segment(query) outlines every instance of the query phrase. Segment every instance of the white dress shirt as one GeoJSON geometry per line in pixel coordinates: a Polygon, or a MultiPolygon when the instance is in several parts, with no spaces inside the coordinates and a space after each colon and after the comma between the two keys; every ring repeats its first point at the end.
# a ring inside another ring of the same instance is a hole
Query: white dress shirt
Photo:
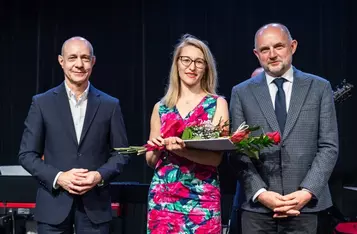
{"type": "MultiPolygon", "coordinates": [[[[283,84],[283,89],[285,93],[286,105],[287,111],[288,113],[292,90],[293,80],[293,70],[291,66],[290,69],[284,74],[280,77],[287,79],[286,80],[283,84]]],[[[281,78],[279,77],[273,77],[265,73],[266,79],[270,94],[274,109],[275,109],[275,99],[278,89],[278,88],[273,81],[277,78],[281,78]]],[[[267,191],[265,188],[262,188],[257,191],[253,197],[253,202],[256,202],[258,197],[262,192],[267,191]]]]}
{"type": "MultiPolygon", "coordinates": [[[[66,93],[67,93],[70,107],[73,121],[75,129],[77,141],[78,143],[79,144],[82,131],[83,127],[84,121],[87,105],[87,98],[90,85],[90,83],[88,83],[88,85],[85,91],[80,95],[78,99],[76,97],[74,92],[70,89],[66,83],[67,82],[63,82],[65,83],[66,93]]],[[[59,172],[56,176],[53,183],[53,187],[58,190],[57,180],[59,176],[62,172],[59,172]]]]}

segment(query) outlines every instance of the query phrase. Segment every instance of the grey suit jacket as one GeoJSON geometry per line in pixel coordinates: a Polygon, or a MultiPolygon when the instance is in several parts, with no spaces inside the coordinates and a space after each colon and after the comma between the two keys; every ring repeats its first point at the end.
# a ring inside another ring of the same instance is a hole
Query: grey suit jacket
{"type": "MultiPolygon", "coordinates": [[[[267,148],[261,151],[259,161],[253,161],[246,156],[241,157],[243,167],[239,173],[240,182],[244,191],[245,198],[242,204],[242,209],[261,213],[272,212],[268,208],[264,207],[258,202],[254,203],[252,199],[255,193],[262,188],[285,195],[303,188],[310,190],[315,198],[303,208],[301,212],[316,212],[327,208],[332,205],[331,197],[328,185],[328,181],[338,157],[338,132],[333,95],[330,83],[321,77],[305,73],[294,68],[294,77],[291,98],[285,129],[279,145],[267,148]]],[[[260,125],[265,132],[280,131],[267,84],[265,74],[261,73],[257,76],[247,80],[233,87],[231,96],[230,107],[232,126],[232,131],[236,130],[243,121],[250,125],[260,125]]]]}

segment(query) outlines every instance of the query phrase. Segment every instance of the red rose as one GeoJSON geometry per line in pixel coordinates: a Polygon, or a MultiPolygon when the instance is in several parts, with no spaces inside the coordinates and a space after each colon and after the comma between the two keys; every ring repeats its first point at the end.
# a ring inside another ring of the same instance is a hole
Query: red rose
{"type": "Polygon", "coordinates": [[[248,138],[250,131],[246,130],[242,130],[244,131],[236,131],[231,137],[231,141],[234,143],[238,143],[243,140],[243,139],[248,138]]]}
{"type": "Polygon", "coordinates": [[[279,144],[281,139],[280,135],[278,131],[274,131],[276,132],[269,132],[265,134],[269,137],[269,139],[273,141],[273,143],[277,145],[278,144],[279,144]]]}

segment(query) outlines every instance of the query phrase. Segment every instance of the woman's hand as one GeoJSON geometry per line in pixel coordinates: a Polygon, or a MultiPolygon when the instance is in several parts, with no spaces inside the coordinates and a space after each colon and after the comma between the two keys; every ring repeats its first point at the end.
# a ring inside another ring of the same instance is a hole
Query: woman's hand
{"type": "Polygon", "coordinates": [[[167,150],[172,151],[181,150],[185,148],[185,144],[183,140],[181,138],[177,137],[169,137],[164,139],[164,144],[167,150]]]}
{"type": "Polygon", "coordinates": [[[154,147],[157,146],[159,146],[160,147],[165,145],[164,141],[166,141],[160,136],[156,137],[155,137],[150,140],[147,141],[147,145],[148,144],[154,147]]]}

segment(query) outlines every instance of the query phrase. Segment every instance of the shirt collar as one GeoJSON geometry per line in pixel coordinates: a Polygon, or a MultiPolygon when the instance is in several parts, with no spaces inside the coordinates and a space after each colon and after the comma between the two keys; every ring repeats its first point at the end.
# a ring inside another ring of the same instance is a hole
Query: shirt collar
{"type": "MultiPolygon", "coordinates": [[[[73,91],[69,88],[66,82],[64,82],[65,84],[66,92],[69,98],[69,99],[74,98],[76,100],[77,100],[75,95],[73,91]]],[[[84,92],[80,95],[80,97],[78,101],[81,100],[86,100],[87,98],[90,85],[90,83],[88,80],[88,85],[84,92]]]]}
{"type": "MultiPolygon", "coordinates": [[[[285,78],[287,81],[293,83],[293,70],[292,65],[281,77],[285,78]]],[[[272,83],[277,77],[273,77],[271,76],[266,73],[265,74],[267,81],[268,85],[272,83]]]]}

